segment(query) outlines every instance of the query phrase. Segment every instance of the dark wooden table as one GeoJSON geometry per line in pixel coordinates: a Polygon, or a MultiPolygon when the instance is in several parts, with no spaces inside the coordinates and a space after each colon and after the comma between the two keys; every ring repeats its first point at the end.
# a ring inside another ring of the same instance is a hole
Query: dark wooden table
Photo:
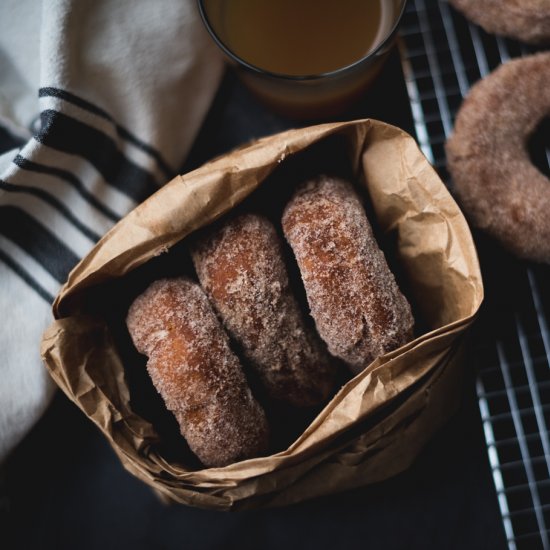
{"type": "MultiPolygon", "coordinates": [[[[418,549],[503,549],[506,545],[486,452],[475,394],[472,367],[466,364],[467,373],[461,409],[430,442],[409,470],[384,483],[280,509],[233,513],[222,513],[162,504],[146,486],[125,471],[103,437],[75,406],[59,393],[45,415],[3,466],[0,476],[1,537],[0,548],[102,550],[113,548],[152,549],[203,549],[220,548],[261,549],[405,548],[418,549]]],[[[183,171],[188,171],[213,157],[254,138],[302,125],[273,115],[258,103],[232,74],[228,72],[183,171]]],[[[354,109],[340,119],[372,117],[397,125],[412,133],[413,129],[398,56],[394,53],[374,87],[354,109]]]]}

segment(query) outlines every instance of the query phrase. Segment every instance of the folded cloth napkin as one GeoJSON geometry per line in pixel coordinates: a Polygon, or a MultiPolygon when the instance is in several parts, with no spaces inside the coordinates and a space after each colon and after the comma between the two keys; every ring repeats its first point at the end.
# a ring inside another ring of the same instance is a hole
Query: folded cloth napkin
{"type": "Polygon", "coordinates": [[[39,348],[42,332],[51,320],[50,304],[73,266],[113,224],[175,174],[191,145],[220,81],[223,63],[219,53],[204,31],[193,0],[43,0],[3,0],[0,10],[0,143],[14,147],[0,156],[0,311],[3,317],[0,339],[2,358],[0,365],[0,463],[42,414],[53,392],[53,385],[40,361],[39,348]]]}

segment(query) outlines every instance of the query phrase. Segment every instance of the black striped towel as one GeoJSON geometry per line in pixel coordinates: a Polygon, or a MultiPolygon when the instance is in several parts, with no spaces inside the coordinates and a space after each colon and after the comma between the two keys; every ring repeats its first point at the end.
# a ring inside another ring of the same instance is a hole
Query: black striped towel
{"type": "Polygon", "coordinates": [[[3,0],[0,11],[0,141],[4,151],[0,158],[0,309],[3,319],[0,337],[2,356],[0,370],[0,462],[7,455],[44,411],[54,388],[39,358],[39,346],[42,333],[51,320],[50,304],[72,267],[117,220],[169,179],[182,164],[219,83],[223,61],[203,29],[193,0],[46,0],[3,0]]]}

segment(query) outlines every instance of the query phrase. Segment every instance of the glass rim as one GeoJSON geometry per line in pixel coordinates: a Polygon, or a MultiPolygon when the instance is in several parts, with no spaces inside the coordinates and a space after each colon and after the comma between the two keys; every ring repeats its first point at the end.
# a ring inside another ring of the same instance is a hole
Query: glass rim
{"type": "Polygon", "coordinates": [[[395,33],[402,18],[408,0],[401,0],[401,6],[393,24],[387,33],[379,43],[378,45],[369,51],[362,57],[352,63],[331,71],[316,74],[294,75],[270,71],[247,62],[231,50],[219,37],[211,24],[203,4],[205,0],[197,0],[198,9],[202,20],[207,30],[219,48],[230,58],[245,68],[257,74],[278,79],[282,79],[290,81],[311,81],[334,77],[346,72],[360,65],[377,54],[387,43],[395,33]]]}

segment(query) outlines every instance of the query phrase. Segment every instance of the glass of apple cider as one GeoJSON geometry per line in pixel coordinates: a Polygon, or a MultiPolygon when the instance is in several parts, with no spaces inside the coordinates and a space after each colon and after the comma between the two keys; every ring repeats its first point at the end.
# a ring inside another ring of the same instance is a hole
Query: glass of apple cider
{"type": "Polygon", "coordinates": [[[199,9],[204,22],[213,39],[238,69],[242,78],[252,91],[279,113],[296,118],[325,118],[339,113],[359,98],[378,73],[393,43],[397,27],[407,0],[198,0],[199,9]]]}

